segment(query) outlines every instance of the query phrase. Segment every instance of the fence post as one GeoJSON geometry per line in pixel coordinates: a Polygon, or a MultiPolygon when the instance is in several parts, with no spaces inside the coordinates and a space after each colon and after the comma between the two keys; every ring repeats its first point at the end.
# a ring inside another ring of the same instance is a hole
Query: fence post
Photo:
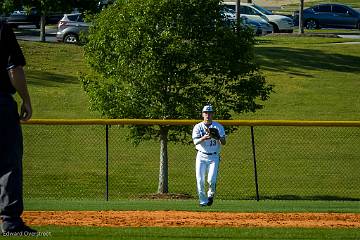
{"type": "Polygon", "coordinates": [[[254,136],[254,128],[255,127],[251,126],[251,131],[252,147],[253,156],[254,170],[255,183],[256,191],[256,200],[259,201],[259,197],[258,182],[257,170],[256,159],[255,145],[254,136]]]}
{"type": "Polygon", "coordinates": [[[109,134],[109,127],[110,126],[106,125],[106,194],[105,192],[106,196],[106,201],[110,200],[109,199],[109,140],[108,142],[109,134]]]}

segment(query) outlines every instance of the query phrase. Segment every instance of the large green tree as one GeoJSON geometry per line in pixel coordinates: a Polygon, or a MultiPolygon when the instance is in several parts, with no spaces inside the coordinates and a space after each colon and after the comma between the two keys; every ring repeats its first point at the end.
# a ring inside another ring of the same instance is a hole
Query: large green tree
{"type": "MultiPolygon", "coordinates": [[[[91,29],[85,49],[85,55],[92,72],[81,77],[82,84],[90,99],[92,109],[99,111],[105,116],[111,118],[159,119],[194,119],[199,118],[202,107],[205,103],[212,103],[216,110],[217,118],[230,119],[232,114],[253,111],[262,108],[261,102],[267,99],[273,87],[267,84],[254,61],[254,37],[252,31],[246,28],[231,27],[222,20],[220,0],[131,0],[119,0],[99,14],[91,29]]],[[[167,145],[169,141],[189,143],[191,139],[191,128],[178,126],[131,126],[130,137],[136,144],[144,140],[157,139],[160,143],[160,165],[158,193],[168,193],[168,167],[167,145]]]]}

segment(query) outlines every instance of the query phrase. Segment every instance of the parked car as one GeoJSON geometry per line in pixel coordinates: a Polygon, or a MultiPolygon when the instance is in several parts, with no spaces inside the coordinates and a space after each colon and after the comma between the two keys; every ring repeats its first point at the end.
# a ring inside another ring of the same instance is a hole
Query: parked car
{"type": "MultiPolygon", "coordinates": [[[[17,27],[20,25],[35,25],[36,29],[40,27],[40,14],[36,8],[32,7],[29,11],[21,10],[17,10],[11,13],[6,19],[6,20],[8,24],[9,25],[13,27],[17,27]]],[[[45,23],[48,24],[57,24],[60,19],[62,18],[63,14],[55,13],[50,13],[45,18],[45,23]]]]}
{"type": "MultiPolygon", "coordinates": [[[[304,9],[303,19],[304,27],[308,29],[318,29],[323,27],[340,28],[355,28],[360,29],[360,12],[348,6],[341,4],[320,4],[309,8],[304,9]]],[[[299,13],[297,10],[294,14],[295,25],[299,23],[299,13]]]]}
{"type": "MultiPolygon", "coordinates": [[[[270,24],[262,18],[258,16],[253,15],[241,15],[240,17],[242,21],[243,26],[252,28],[254,30],[254,34],[259,36],[260,35],[265,35],[273,32],[273,28],[271,24],[270,24]]],[[[234,23],[236,19],[236,12],[232,9],[225,7],[222,10],[222,15],[225,20],[229,22],[234,23]]]]}
{"type": "Polygon", "coordinates": [[[97,5],[98,10],[102,10],[104,9],[109,5],[113,4],[114,0],[100,0],[97,5]]]}
{"type": "Polygon", "coordinates": [[[81,13],[75,13],[71,14],[64,14],[63,18],[59,21],[58,26],[58,30],[56,36],[58,41],[66,43],[79,43],[81,33],[83,32],[87,32],[89,27],[89,24],[85,22],[84,21],[81,13]]]}
{"type": "Polygon", "coordinates": [[[249,26],[252,27],[256,27],[257,30],[256,30],[255,34],[258,35],[265,35],[269,34],[273,32],[273,26],[267,22],[267,21],[262,18],[258,16],[250,16],[252,15],[247,16],[241,15],[240,17],[242,18],[244,23],[249,26]]]}
{"type": "MultiPolygon", "coordinates": [[[[286,16],[273,14],[271,11],[252,3],[241,3],[240,6],[240,14],[244,16],[260,16],[270,24],[272,25],[274,33],[275,32],[283,32],[292,33],[294,28],[293,19],[290,18],[286,16]]],[[[222,2],[223,5],[236,11],[236,2],[222,2]]]]}
{"type": "Polygon", "coordinates": [[[12,27],[17,27],[20,25],[35,25],[37,29],[38,28],[40,27],[40,15],[36,9],[37,8],[31,8],[29,12],[22,10],[17,10],[13,12],[8,16],[6,20],[8,25],[9,25],[12,27]]]}

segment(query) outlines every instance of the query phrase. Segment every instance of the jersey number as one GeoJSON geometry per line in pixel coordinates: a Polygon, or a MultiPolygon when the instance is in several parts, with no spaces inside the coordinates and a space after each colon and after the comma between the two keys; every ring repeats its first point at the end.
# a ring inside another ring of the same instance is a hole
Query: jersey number
{"type": "Polygon", "coordinates": [[[217,141],[215,140],[210,140],[210,146],[216,146],[217,145],[217,141]]]}

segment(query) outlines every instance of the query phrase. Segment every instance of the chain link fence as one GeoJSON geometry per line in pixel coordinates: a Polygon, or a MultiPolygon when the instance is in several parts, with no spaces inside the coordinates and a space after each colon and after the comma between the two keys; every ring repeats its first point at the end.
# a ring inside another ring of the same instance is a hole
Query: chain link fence
{"type": "MultiPolygon", "coordinates": [[[[360,124],[353,126],[282,126],[278,124],[271,126],[258,124],[251,128],[251,121],[229,135],[228,140],[222,151],[217,190],[217,199],[231,200],[246,199],[293,199],[360,200],[360,124]],[[253,128],[253,139],[251,132],[253,128]]],[[[37,124],[31,122],[23,125],[24,143],[24,196],[28,199],[107,199],[111,200],[135,198],[155,198],[158,187],[160,162],[160,143],[155,141],[144,142],[136,147],[126,140],[128,128],[117,125],[65,125],[37,124]]],[[[186,145],[169,143],[168,149],[169,165],[169,195],[181,198],[197,198],[195,178],[195,158],[196,152],[192,144],[186,145]]]]}

